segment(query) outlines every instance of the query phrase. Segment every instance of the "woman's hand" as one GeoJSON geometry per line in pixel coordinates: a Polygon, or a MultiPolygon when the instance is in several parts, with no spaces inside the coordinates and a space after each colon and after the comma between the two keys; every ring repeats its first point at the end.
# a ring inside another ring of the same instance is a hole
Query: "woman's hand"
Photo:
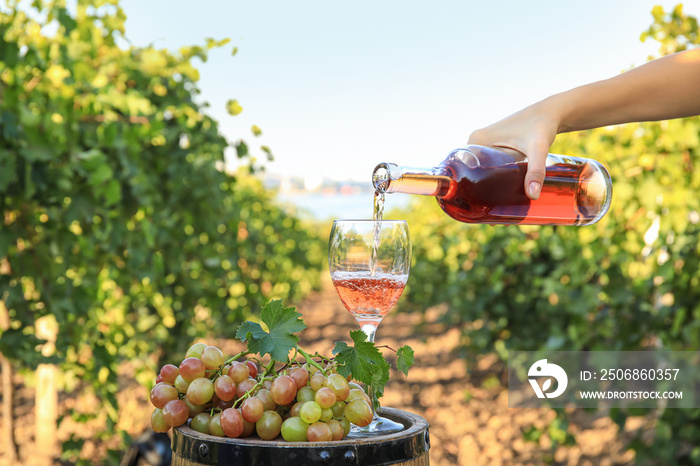
{"type": "Polygon", "coordinates": [[[637,121],[651,121],[700,115],[700,47],[660,58],[609,79],[587,84],[547,98],[520,111],[494,124],[473,132],[468,143],[516,150],[528,156],[528,169],[525,179],[525,191],[531,199],[538,199],[544,181],[546,158],[550,147],[558,133],[582,130],[637,121]]]}
{"type": "Polygon", "coordinates": [[[547,155],[557,133],[559,125],[554,106],[548,109],[551,100],[545,100],[520,111],[494,124],[473,132],[468,141],[471,144],[512,149],[522,153],[528,157],[528,167],[524,187],[526,194],[533,200],[538,199],[545,176],[545,167],[547,155]]]}

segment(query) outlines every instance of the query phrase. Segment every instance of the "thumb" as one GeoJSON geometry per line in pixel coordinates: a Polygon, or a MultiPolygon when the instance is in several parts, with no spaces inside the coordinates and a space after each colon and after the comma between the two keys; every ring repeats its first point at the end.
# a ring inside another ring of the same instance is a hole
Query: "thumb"
{"type": "Polygon", "coordinates": [[[546,148],[535,148],[534,150],[528,151],[528,166],[524,184],[525,191],[528,197],[534,200],[539,199],[544,180],[545,178],[546,160],[548,153],[546,148]]]}

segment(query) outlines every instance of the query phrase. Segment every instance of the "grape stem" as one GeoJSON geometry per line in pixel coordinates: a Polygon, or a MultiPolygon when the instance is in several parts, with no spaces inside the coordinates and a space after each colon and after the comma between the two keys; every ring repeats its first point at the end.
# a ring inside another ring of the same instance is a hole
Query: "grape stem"
{"type": "MultiPolygon", "coordinates": [[[[326,375],[326,371],[324,369],[320,364],[313,360],[311,356],[302,349],[298,347],[297,348],[298,350],[304,357],[307,363],[315,367],[319,370],[321,371],[324,376],[326,375]]],[[[316,356],[320,356],[323,361],[323,357],[317,353],[316,352],[316,356]]]]}
{"type": "MultiPolygon", "coordinates": [[[[236,400],[232,406],[233,408],[237,408],[242,402],[251,397],[256,390],[263,386],[263,383],[267,380],[274,380],[275,377],[272,376],[268,377],[263,376],[259,381],[240,398],[236,400]]],[[[270,364],[273,364],[277,361],[272,360],[270,364]]]]}
{"type": "Polygon", "coordinates": [[[296,359],[300,351],[304,355],[305,361],[312,364],[313,366],[317,368],[325,375],[327,371],[323,369],[320,365],[320,363],[329,363],[334,360],[331,358],[326,358],[317,352],[313,355],[309,355],[300,348],[295,346],[293,357],[289,358],[288,360],[281,368],[277,369],[277,374],[284,372],[286,375],[286,369],[295,364],[300,365],[300,364],[296,359]],[[317,362],[312,359],[317,356],[321,361],[317,362]]]}
{"type": "Polygon", "coordinates": [[[222,365],[222,367],[227,365],[235,361],[241,357],[245,356],[251,353],[249,352],[251,351],[241,351],[241,352],[231,357],[225,361],[222,365]]]}
{"type": "Polygon", "coordinates": [[[294,349],[294,355],[290,358],[288,360],[281,368],[276,371],[277,373],[278,374],[284,371],[295,362],[295,360],[298,354],[298,350],[296,346],[294,349]]]}
{"type": "Polygon", "coordinates": [[[379,345],[375,347],[378,348],[385,348],[391,350],[393,352],[398,354],[398,351],[387,345],[379,345]]]}
{"type": "Polygon", "coordinates": [[[267,366],[263,366],[264,368],[263,377],[274,372],[275,372],[274,369],[277,362],[277,361],[273,359],[270,362],[267,366]]]}

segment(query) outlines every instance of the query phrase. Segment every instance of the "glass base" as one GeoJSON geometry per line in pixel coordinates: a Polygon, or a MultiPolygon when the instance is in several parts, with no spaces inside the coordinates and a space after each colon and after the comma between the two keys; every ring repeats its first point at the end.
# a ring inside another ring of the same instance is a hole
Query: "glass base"
{"type": "Polygon", "coordinates": [[[405,429],[404,425],[393,421],[387,418],[377,416],[376,412],[373,420],[368,426],[362,427],[352,425],[350,432],[347,437],[352,438],[368,437],[393,433],[399,432],[405,429]]]}

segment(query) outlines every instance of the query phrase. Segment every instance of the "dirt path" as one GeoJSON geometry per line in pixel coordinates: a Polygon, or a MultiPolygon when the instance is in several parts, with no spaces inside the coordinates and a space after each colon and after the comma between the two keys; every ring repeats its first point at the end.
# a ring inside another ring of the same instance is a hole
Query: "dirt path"
{"type": "MultiPolygon", "coordinates": [[[[381,404],[422,415],[429,423],[431,443],[430,458],[431,466],[474,465],[528,465],[537,464],[596,465],[631,464],[634,455],[625,449],[626,440],[642,421],[630,420],[623,433],[608,418],[582,412],[573,413],[577,422],[571,428],[579,443],[575,446],[551,451],[548,435],[543,435],[537,443],[524,441],[522,433],[532,427],[545,428],[555,415],[546,409],[528,410],[507,408],[507,393],[498,381],[502,374],[494,357],[486,357],[473,367],[468,367],[456,352],[460,339],[460,331],[455,328],[447,328],[437,323],[441,309],[435,308],[428,311],[419,333],[415,328],[420,322],[419,315],[391,312],[381,324],[376,339],[378,344],[397,348],[407,343],[415,350],[416,361],[408,378],[393,370],[381,404]]],[[[349,331],[357,328],[356,322],[343,306],[327,277],[322,291],[311,295],[297,306],[308,326],[301,336],[301,345],[306,349],[330,355],[336,341],[349,341],[349,331]]],[[[18,375],[15,379],[17,428],[16,433],[23,465],[66,464],[46,457],[57,457],[60,452],[38,452],[33,439],[34,425],[33,389],[25,386],[18,375]]],[[[146,389],[136,383],[127,367],[121,378],[125,383],[119,394],[120,412],[119,428],[136,437],[149,428],[151,409],[146,389]]],[[[105,420],[101,417],[84,424],[65,419],[59,430],[59,438],[66,441],[72,434],[88,439],[82,449],[84,457],[101,458],[109,446],[95,438],[94,433],[103,428],[105,420]]],[[[89,412],[98,407],[94,397],[61,393],[59,414],[65,414],[68,409],[78,407],[89,412]]],[[[239,341],[214,341],[227,353],[234,354],[244,348],[239,341]]],[[[0,451],[0,466],[10,465],[0,451]]]]}

